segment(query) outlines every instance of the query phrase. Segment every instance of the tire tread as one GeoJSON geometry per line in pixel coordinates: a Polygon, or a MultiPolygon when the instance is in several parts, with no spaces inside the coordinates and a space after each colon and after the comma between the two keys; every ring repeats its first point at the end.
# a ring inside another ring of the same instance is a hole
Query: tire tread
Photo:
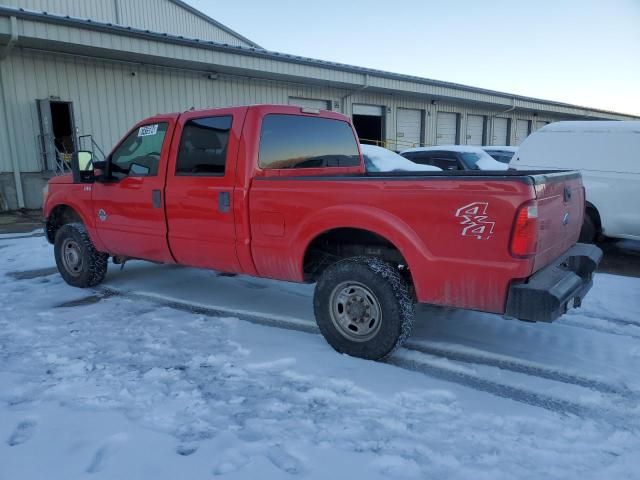
{"type": "Polygon", "coordinates": [[[83,223],[76,222],[63,225],[56,233],[55,250],[56,248],[56,260],[60,272],[66,282],[73,286],[84,288],[96,286],[104,280],[107,272],[109,255],[96,250],[83,223]],[[62,236],[74,236],[80,242],[86,256],[85,260],[88,268],[86,272],[78,277],[72,277],[65,274],[64,270],[61,266],[58,259],[59,253],[58,251],[62,236]]]}

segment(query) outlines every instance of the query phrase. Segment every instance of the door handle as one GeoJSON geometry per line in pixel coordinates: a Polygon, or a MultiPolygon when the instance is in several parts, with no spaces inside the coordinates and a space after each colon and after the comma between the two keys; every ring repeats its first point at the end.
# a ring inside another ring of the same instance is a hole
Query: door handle
{"type": "Polygon", "coordinates": [[[218,209],[220,213],[228,213],[230,210],[230,196],[229,192],[224,191],[220,191],[218,197],[218,209]]]}
{"type": "Polygon", "coordinates": [[[161,190],[152,190],[152,204],[153,208],[161,208],[162,204],[161,200],[162,198],[161,194],[161,190]]]}

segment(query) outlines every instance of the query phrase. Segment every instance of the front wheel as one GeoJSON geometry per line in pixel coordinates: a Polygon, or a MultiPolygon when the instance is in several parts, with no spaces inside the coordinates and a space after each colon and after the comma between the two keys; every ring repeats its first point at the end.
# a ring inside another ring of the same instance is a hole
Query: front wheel
{"type": "Polygon", "coordinates": [[[97,251],[94,246],[83,224],[79,223],[73,223],[62,226],[56,233],[54,247],[55,258],[58,270],[66,283],[73,286],[83,288],[95,286],[103,280],[107,271],[108,255],[97,251]]]}
{"type": "Polygon", "coordinates": [[[318,281],[314,296],[314,309],[317,323],[321,332],[329,344],[337,351],[356,357],[378,360],[390,355],[410,334],[414,316],[414,301],[408,284],[395,266],[378,258],[368,257],[353,257],[338,262],[327,268],[318,281]]]}

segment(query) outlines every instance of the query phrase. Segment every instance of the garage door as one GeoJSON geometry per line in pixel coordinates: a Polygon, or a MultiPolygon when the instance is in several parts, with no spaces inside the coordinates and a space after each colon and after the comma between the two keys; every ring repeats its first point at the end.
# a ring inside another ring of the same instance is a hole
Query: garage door
{"type": "Polygon", "coordinates": [[[492,145],[505,146],[509,144],[508,141],[509,119],[499,117],[494,119],[493,128],[492,145]]]}
{"type": "Polygon", "coordinates": [[[398,108],[396,122],[396,137],[397,149],[408,148],[418,146],[420,146],[421,141],[422,119],[422,110],[398,108]]]}
{"type": "Polygon", "coordinates": [[[383,115],[383,107],[376,105],[354,104],[352,107],[352,114],[355,115],[381,116],[383,115]]]}
{"type": "Polygon", "coordinates": [[[478,115],[467,115],[467,133],[466,137],[468,145],[475,145],[479,146],[483,145],[484,135],[484,129],[485,117],[478,115]]]}
{"type": "Polygon", "coordinates": [[[549,124],[549,122],[543,121],[537,121],[536,124],[536,128],[537,130],[540,129],[549,124]]]}
{"type": "Polygon", "coordinates": [[[329,110],[329,104],[327,100],[312,99],[295,97],[289,97],[289,105],[297,106],[305,108],[312,108],[322,110],[329,110]]]}
{"type": "Polygon", "coordinates": [[[456,144],[457,136],[457,113],[438,112],[437,115],[436,138],[436,145],[449,145],[456,144]]]}
{"type": "Polygon", "coordinates": [[[516,120],[516,124],[515,145],[520,145],[529,134],[530,125],[530,121],[526,120],[516,120]]]}

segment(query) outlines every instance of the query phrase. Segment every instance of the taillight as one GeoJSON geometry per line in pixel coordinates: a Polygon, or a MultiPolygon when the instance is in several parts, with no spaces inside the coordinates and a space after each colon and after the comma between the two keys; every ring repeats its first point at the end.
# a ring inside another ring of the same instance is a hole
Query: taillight
{"type": "Polygon", "coordinates": [[[511,238],[510,250],[512,255],[516,257],[528,257],[533,255],[537,252],[538,230],[538,210],[537,203],[534,201],[524,204],[519,208],[516,216],[511,238]]]}

